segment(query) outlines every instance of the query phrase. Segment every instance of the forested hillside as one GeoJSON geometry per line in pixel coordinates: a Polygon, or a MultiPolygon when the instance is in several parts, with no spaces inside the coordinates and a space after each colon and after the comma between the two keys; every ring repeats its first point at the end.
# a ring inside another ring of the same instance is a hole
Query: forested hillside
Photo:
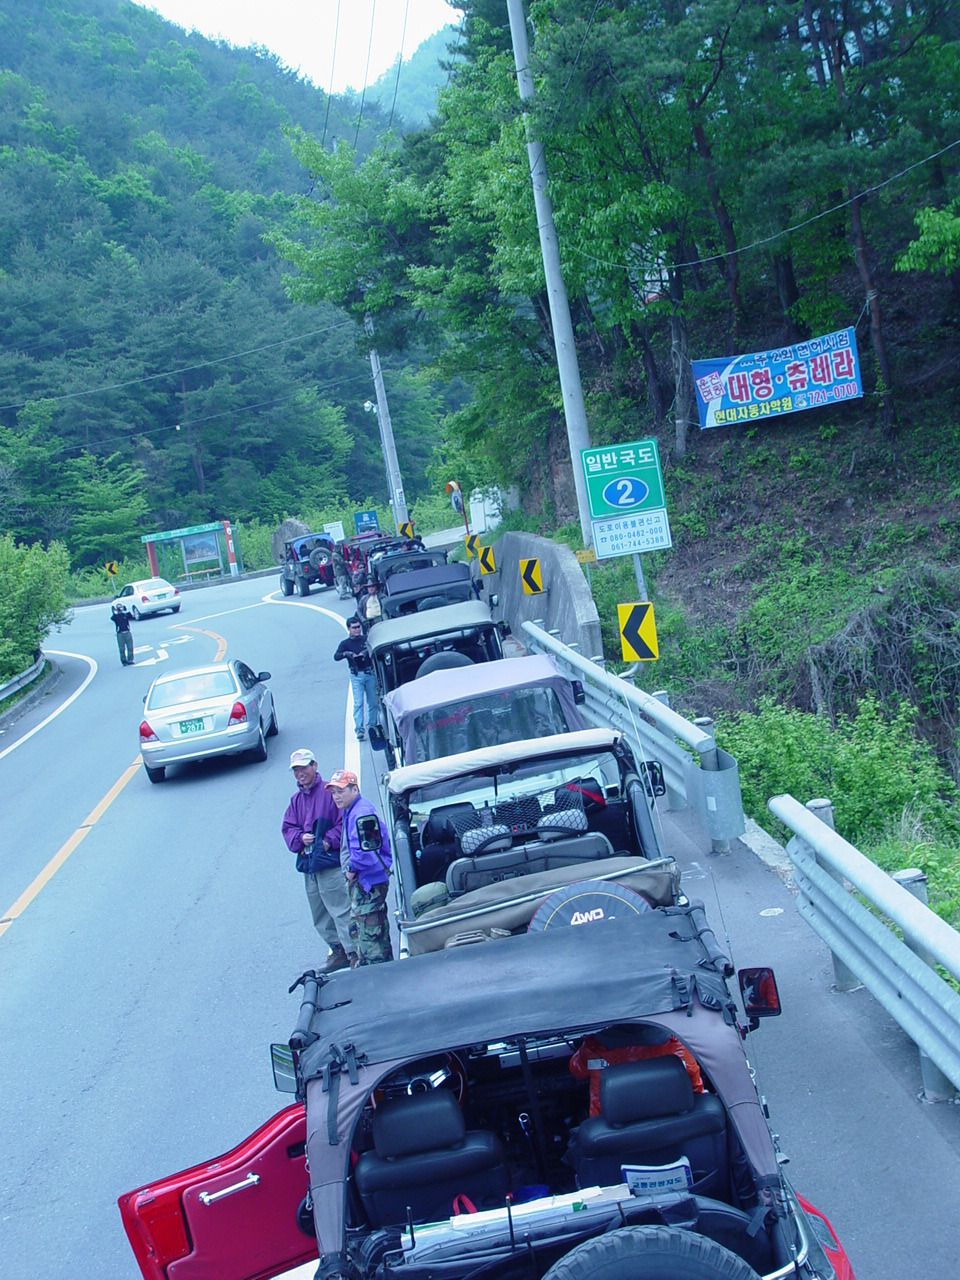
{"type": "MultiPolygon", "coordinates": [[[[64,539],[74,568],[137,552],[141,533],[216,518],[275,520],[347,496],[358,502],[386,496],[376,423],[362,405],[373,394],[367,346],[358,325],[332,307],[293,305],[283,289],[279,261],[262,236],[286,217],[310,184],[292,155],[282,129],[297,125],[330,145],[341,139],[363,157],[386,127],[388,113],[375,103],[332,98],[300,80],[273,58],[185,34],[142,8],[114,0],[4,0],[0,5],[0,203],[0,527],[27,541],[64,539]]],[[[408,493],[416,496],[437,430],[438,398],[432,386],[413,382],[416,344],[400,357],[382,353],[408,493]]]]}

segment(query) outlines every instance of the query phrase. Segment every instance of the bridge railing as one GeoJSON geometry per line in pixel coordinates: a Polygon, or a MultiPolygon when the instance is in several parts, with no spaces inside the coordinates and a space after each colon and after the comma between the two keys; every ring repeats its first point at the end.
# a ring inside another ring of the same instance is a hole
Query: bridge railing
{"type": "Polygon", "coordinates": [[[955,1098],[960,1087],[960,995],[937,970],[938,965],[955,981],[960,981],[960,935],[925,905],[925,879],[918,871],[905,871],[891,877],[834,831],[830,801],[812,799],[806,807],[788,794],[772,797],[767,807],[794,835],[785,847],[795,867],[795,879],[800,892],[798,911],[833,952],[836,986],[844,991],[862,983],[919,1047],[924,1100],[935,1101],[955,1098]],[[886,919],[880,918],[858,899],[859,895],[886,919]]]}
{"type": "Polygon", "coordinates": [[[709,719],[693,723],[672,710],[664,699],[637,689],[625,679],[607,672],[598,660],[585,657],[533,622],[525,622],[522,628],[528,649],[551,656],[570,678],[582,681],[586,700],[582,706],[587,718],[597,725],[618,729],[641,758],[661,761],[670,809],[692,808],[708,834],[715,852],[729,849],[729,841],[745,831],[737,763],[731,755],[717,747],[709,719]]]}

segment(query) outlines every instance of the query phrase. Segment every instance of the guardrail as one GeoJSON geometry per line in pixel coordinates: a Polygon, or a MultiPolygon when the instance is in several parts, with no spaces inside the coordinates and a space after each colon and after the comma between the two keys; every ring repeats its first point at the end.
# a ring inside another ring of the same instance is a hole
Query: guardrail
{"type": "Polygon", "coordinates": [[[768,809],[795,834],[785,847],[796,869],[795,878],[800,892],[799,913],[832,950],[837,987],[846,991],[861,982],[919,1046],[924,1101],[952,1100],[960,1089],[960,995],[935,971],[938,964],[955,980],[960,981],[960,935],[925,905],[925,878],[917,871],[903,871],[894,878],[883,871],[834,831],[831,802],[813,799],[806,807],[789,795],[779,795],[768,801],[768,809]],[[858,901],[858,892],[891,923],[891,928],[858,901]]]}
{"type": "Polygon", "coordinates": [[[38,676],[42,670],[46,660],[43,653],[29,669],[0,686],[0,702],[22,689],[38,676]]]}
{"type": "Polygon", "coordinates": [[[708,728],[712,721],[690,722],[670,708],[663,695],[656,696],[637,689],[623,677],[611,675],[596,661],[585,657],[533,622],[522,623],[528,649],[551,656],[570,677],[582,681],[586,700],[582,707],[588,719],[600,726],[617,728],[642,758],[658,759],[662,764],[670,809],[691,808],[700,820],[716,853],[729,850],[729,840],[744,833],[745,827],[737,764],[733,757],[718,747],[708,728]]]}

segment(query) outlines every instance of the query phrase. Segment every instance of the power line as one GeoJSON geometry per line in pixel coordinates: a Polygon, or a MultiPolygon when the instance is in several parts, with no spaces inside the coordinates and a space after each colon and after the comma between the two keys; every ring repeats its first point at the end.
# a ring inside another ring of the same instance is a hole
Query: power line
{"type": "MultiPolygon", "coordinates": [[[[216,366],[271,350],[355,325],[353,321],[345,319],[304,334],[296,335],[254,348],[228,355],[214,360],[206,361],[176,369],[89,389],[56,396],[35,395],[31,400],[42,400],[48,403],[60,403],[139,385],[216,366]]],[[[30,400],[19,403],[0,405],[0,412],[22,409],[30,400]]]]}
{"type": "MultiPolygon", "coordinates": [[[[935,160],[960,145],[959,138],[935,152],[915,162],[880,182],[849,198],[798,223],[733,250],[670,264],[657,264],[658,270],[662,272],[709,264],[746,253],[764,247],[834,214],[894,183],[916,169],[935,160]]],[[[565,248],[603,268],[631,272],[636,269],[622,262],[612,262],[598,258],[565,239],[565,248]]]]}
{"type": "Polygon", "coordinates": [[[330,84],[327,96],[327,102],[321,146],[321,151],[325,144],[325,140],[329,118],[333,91],[333,85],[338,39],[340,8],[340,0],[338,0],[331,67],[330,84]]]}
{"type": "Polygon", "coordinates": [[[371,11],[371,19],[367,58],[364,76],[364,84],[362,90],[354,146],[354,151],[356,152],[359,139],[359,134],[362,121],[367,83],[369,73],[376,9],[376,0],[373,0],[371,11]]]}
{"type": "Polygon", "coordinates": [[[404,19],[400,47],[398,57],[397,74],[396,78],[392,105],[388,122],[388,130],[392,127],[392,123],[397,100],[403,57],[406,29],[409,11],[409,0],[406,0],[404,19]]]}

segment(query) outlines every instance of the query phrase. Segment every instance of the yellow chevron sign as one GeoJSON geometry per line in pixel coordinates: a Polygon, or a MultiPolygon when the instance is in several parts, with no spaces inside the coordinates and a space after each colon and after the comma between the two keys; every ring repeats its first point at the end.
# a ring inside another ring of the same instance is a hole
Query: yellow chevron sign
{"type": "Polygon", "coordinates": [[[112,577],[118,575],[118,565],[116,561],[110,561],[105,564],[105,570],[108,576],[112,577]]]}
{"type": "Polygon", "coordinates": [[[652,604],[648,602],[619,604],[617,608],[623,660],[627,662],[649,661],[657,659],[659,655],[653,608],[652,604]]]}
{"type": "Polygon", "coordinates": [[[543,590],[540,563],[537,558],[519,560],[519,565],[524,594],[540,594],[543,590]]]}
{"type": "Polygon", "coordinates": [[[478,553],[481,571],[482,574],[490,574],[496,572],[493,548],[489,546],[478,548],[478,553]]]}
{"type": "Polygon", "coordinates": [[[473,557],[477,555],[479,547],[479,536],[475,534],[468,534],[464,540],[468,557],[473,557]]]}
{"type": "Polygon", "coordinates": [[[399,525],[399,533],[401,537],[410,538],[414,537],[414,527],[413,522],[404,522],[399,525]]]}

